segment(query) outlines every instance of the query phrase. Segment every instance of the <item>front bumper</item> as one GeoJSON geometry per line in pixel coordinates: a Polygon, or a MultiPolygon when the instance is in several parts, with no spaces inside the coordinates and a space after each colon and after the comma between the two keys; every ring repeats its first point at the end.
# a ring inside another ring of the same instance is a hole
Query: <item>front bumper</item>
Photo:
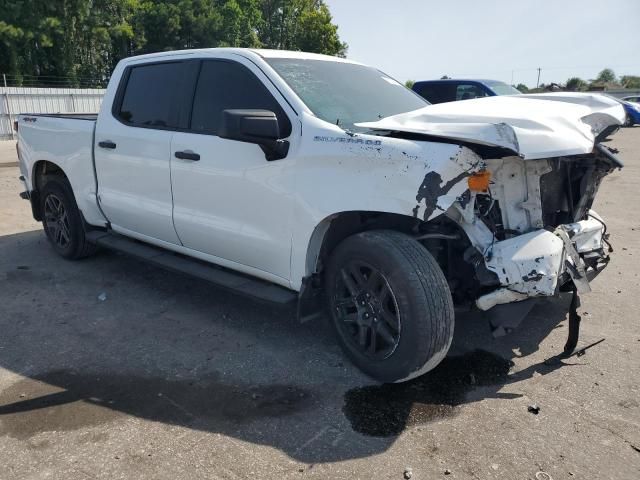
{"type": "Polygon", "coordinates": [[[605,267],[608,261],[608,256],[604,249],[606,228],[599,216],[591,210],[587,220],[559,226],[553,231],[538,230],[495,243],[485,251],[485,267],[497,275],[500,285],[496,290],[481,296],[476,301],[477,307],[482,310],[488,310],[497,305],[525,300],[537,297],[555,295],[565,285],[572,281],[579,293],[590,292],[589,281],[605,267]]]}

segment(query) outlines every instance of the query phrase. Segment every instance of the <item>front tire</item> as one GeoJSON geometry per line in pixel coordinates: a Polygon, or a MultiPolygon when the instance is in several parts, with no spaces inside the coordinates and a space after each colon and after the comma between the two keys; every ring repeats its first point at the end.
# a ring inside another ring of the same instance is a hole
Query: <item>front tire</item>
{"type": "Polygon", "coordinates": [[[81,214],[78,208],[71,188],[66,178],[57,176],[46,179],[40,195],[42,220],[45,233],[51,245],[58,254],[67,259],[79,259],[95,253],[97,247],[87,241],[81,214]]]}
{"type": "Polygon", "coordinates": [[[451,344],[454,328],[454,307],[446,278],[432,255],[417,240],[399,232],[382,230],[363,232],[349,237],[336,247],[328,262],[325,278],[328,306],[334,327],[343,349],[354,364],[371,377],[382,382],[400,382],[409,380],[423,374],[437,366],[445,357],[451,344]]]}

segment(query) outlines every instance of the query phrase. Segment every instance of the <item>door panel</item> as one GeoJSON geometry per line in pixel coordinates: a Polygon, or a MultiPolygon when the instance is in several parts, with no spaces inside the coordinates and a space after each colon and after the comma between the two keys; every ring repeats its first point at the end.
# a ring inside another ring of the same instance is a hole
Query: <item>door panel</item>
{"type": "Polygon", "coordinates": [[[137,64],[125,70],[112,111],[103,108],[96,127],[95,156],[100,205],[111,224],[156,239],[176,244],[180,242],[173,225],[170,168],[171,140],[174,134],[172,130],[186,124],[185,114],[181,112],[186,102],[185,91],[189,89],[188,81],[194,82],[195,74],[191,62],[172,61],[168,62],[137,64]]]}
{"type": "Polygon", "coordinates": [[[116,144],[116,148],[110,151],[96,146],[96,168],[99,181],[99,195],[101,208],[112,224],[155,238],[173,243],[179,243],[172,221],[172,204],[170,174],[170,148],[173,132],[157,130],[139,129],[122,125],[112,125],[99,131],[95,140],[109,140],[116,144]]]}
{"type": "Polygon", "coordinates": [[[274,274],[289,279],[289,269],[291,238],[291,200],[288,195],[292,187],[289,174],[289,160],[267,162],[261,149],[255,145],[228,140],[213,136],[188,133],[175,133],[172,144],[172,152],[190,150],[200,155],[200,160],[196,161],[179,159],[172,155],[171,162],[174,203],[174,224],[184,246],[274,274]]]}
{"type": "Polygon", "coordinates": [[[216,59],[203,61],[196,87],[188,132],[175,132],[171,148],[171,170],[174,206],[173,217],[176,230],[184,246],[192,249],[289,279],[290,265],[292,203],[290,194],[293,190],[291,153],[286,159],[268,162],[260,146],[220,138],[216,135],[222,113],[225,109],[260,109],[274,111],[278,117],[281,138],[290,137],[292,128],[290,118],[275,99],[273,89],[262,72],[247,60],[216,59]],[[198,159],[176,158],[176,152],[185,152],[199,155],[198,159]]]}

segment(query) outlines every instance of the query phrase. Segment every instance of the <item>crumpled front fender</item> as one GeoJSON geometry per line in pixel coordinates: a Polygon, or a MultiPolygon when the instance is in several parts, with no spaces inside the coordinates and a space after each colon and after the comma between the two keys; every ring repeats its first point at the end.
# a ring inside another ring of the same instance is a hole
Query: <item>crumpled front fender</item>
{"type": "Polygon", "coordinates": [[[416,196],[416,206],[413,210],[413,216],[426,221],[433,219],[447,210],[468,190],[467,178],[483,166],[481,158],[467,147],[459,147],[456,153],[451,157],[447,163],[441,164],[440,168],[428,171],[418,189],[416,196]]]}

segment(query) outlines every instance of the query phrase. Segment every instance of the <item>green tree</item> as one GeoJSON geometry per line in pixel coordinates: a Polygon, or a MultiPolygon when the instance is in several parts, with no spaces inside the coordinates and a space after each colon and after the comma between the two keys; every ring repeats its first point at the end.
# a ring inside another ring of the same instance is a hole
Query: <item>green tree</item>
{"type": "Polygon", "coordinates": [[[340,41],[337,26],[333,24],[330,12],[323,0],[262,0],[262,16],[263,20],[259,32],[259,37],[266,48],[293,50],[300,50],[331,55],[346,56],[347,45],[340,41]]]}
{"type": "Polygon", "coordinates": [[[587,89],[588,85],[586,81],[578,77],[573,77],[568,79],[565,86],[566,90],[573,91],[584,91],[587,89]]]}
{"type": "Polygon", "coordinates": [[[407,80],[405,83],[405,85],[407,88],[412,89],[415,83],[415,81],[413,80],[407,80]]]}
{"type": "Polygon", "coordinates": [[[519,83],[514,87],[522,93],[527,93],[529,92],[529,88],[524,84],[523,83],[519,83]]]}
{"type": "Polygon", "coordinates": [[[135,35],[126,19],[137,4],[137,0],[64,0],[52,2],[33,0],[0,0],[0,9],[3,19],[0,23],[0,70],[9,74],[15,82],[29,84],[36,81],[54,85],[61,82],[91,86],[97,83],[103,83],[118,59],[131,53],[130,49],[125,48],[135,35]]]}
{"type": "Polygon", "coordinates": [[[297,50],[312,52],[323,53],[345,57],[347,46],[340,41],[337,30],[337,26],[332,23],[332,18],[328,8],[323,2],[316,2],[316,5],[303,11],[299,17],[295,35],[293,39],[292,47],[297,50]]]}
{"type": "Polygon", "coordinates": [[[344,56],[347,47],[340,39],[329,10],[323,0],[50,0],[0,0],[0,73],[8,74],[12,83],[39,84],[69,83],[79,86],[93,86],[104,85],[116,63],[121,59],[131,55],[177,49],[227,46],[238,47],[264,47],[307,51],[344,56]]]}
{"type": "Polygon", "coordinates": [[[609,68],[605,68],[600,72],[599,73],[595,80],[595,82],[600,83],[612,83],[616,82],[616,78],[615,74],[613,70],[609,68]]]}
{"type": "Polygon", "coordinates": [[[625,88],[636,89],[640,89],[640,76],[629,75],[625,75],[620,77],[620,82],[625,88]]]}

